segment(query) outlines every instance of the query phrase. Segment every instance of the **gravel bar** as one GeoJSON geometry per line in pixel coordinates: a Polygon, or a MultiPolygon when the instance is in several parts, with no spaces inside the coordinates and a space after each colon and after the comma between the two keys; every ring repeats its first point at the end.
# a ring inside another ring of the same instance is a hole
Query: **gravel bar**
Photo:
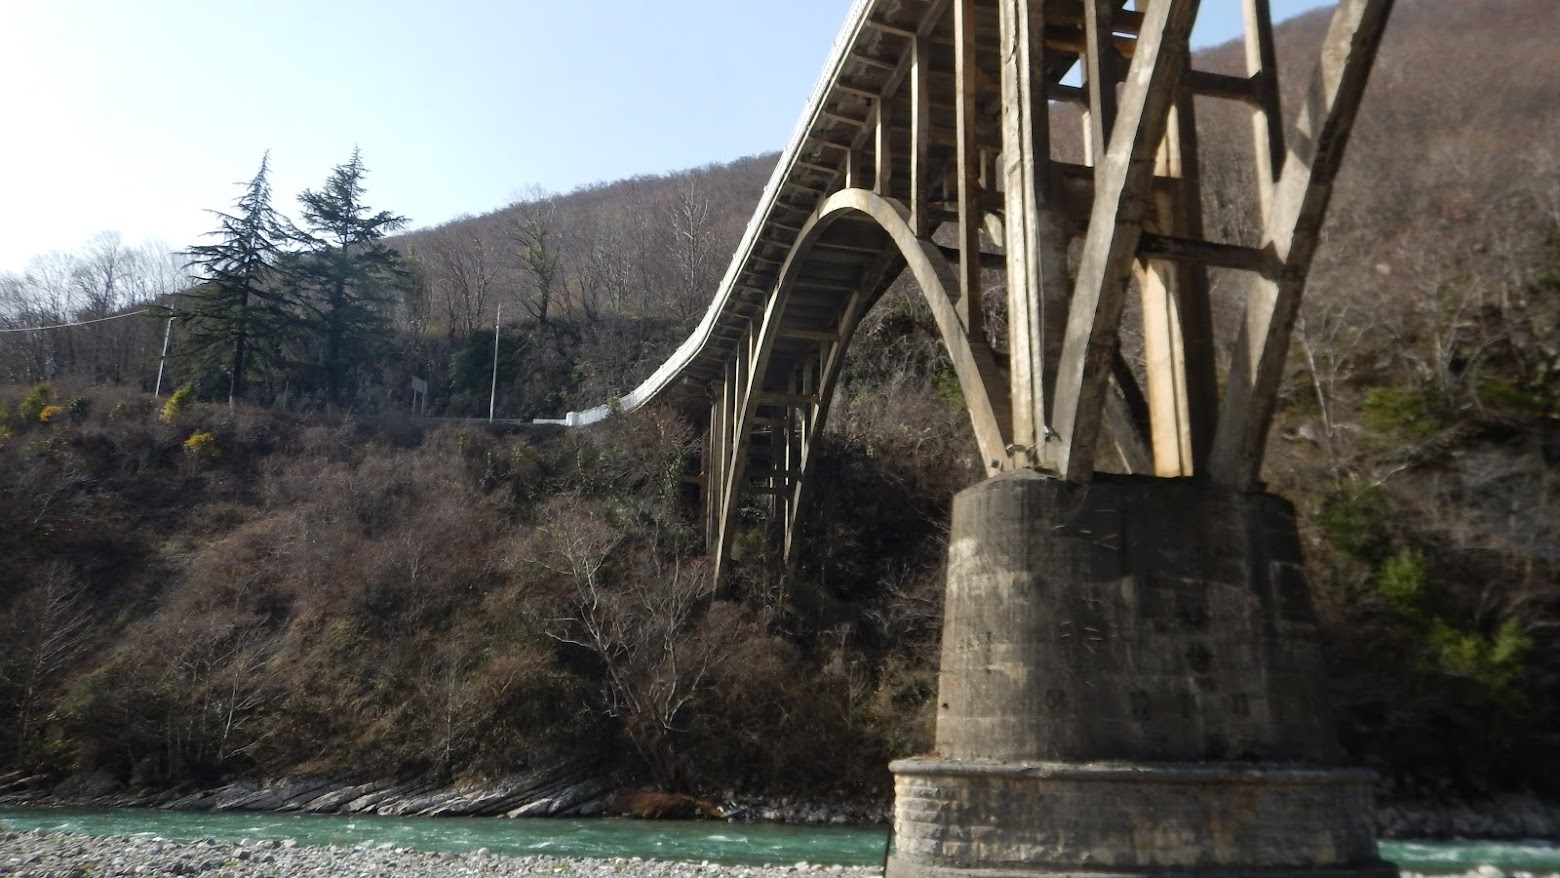
{"type": "Polygon", "coordinates": [[[36,830],[24,832],[0,831],[0,875],[18,878],[161,878],[165,876],[205,876],[209,878],[507,878],[514,876],[575,876],[579,878],[771,878],[801,874],[840,875],[849,878],[878,878],[882,871],[878,867],[820,866],[803,863],[777,866],[738,866],[625,858],[595,859],[497,855],[482,849],[467,853],[413,851],[387,843],[365,843],[355,847],[303,846],[288,840],[264,840],[175,842],[156,837],[91,836],[36,830]]]}
{"type": "MultiPolygon", "coordinates": [[[[25,832],[0,831],[0,876],[14,878],[161,878],[165,876],[205,876],[209,878],[487,878],[513,878],[517,876],[573,876],[579,878],[794,878],[801,874],[855,878],[881,878],[878,867],[798,864],[754,866],[648,860],[640,858],[568,858],[498,855],[482,849],[467,853],[415,851],[388,843],[364,843],[354,847],[302,846],[291,840],[264,840],[175,842],[158,837],[89,836],[37,829],[25,832]]],[[[1560,878],[1560,873],[1507,872],[1485,864],[1458,875],[1462,878],[1560,878]]],[[[1430,876],[1404,871],[1401,878],[1449,878],[1453,876],[1430,876]]]]}

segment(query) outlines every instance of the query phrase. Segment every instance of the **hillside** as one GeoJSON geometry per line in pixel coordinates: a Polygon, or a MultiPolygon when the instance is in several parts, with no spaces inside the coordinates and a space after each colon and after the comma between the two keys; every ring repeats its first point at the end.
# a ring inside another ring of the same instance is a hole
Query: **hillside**
{"type": "MultiPolygon", "coordinates": [[[[38,391],[43,341],[33,332],[0,338],[0,554],[0,771],[103,774],[121,783],[159,787],[251,776],[487,778],[565,759],[602,762],[623,775],[691,789],[879,798],[888,788],[887,760],[929,747],[948,497],[979,477],[968,425],[931,319],[912,289],[891,290],[861,328],[834,407],[800,569],[790,578],[770,574],[760,522],[738,537],[731,579],[712,583],[681,487],[692,431],[665,412],[640,412],[585,432],[423,420],[408,413],[410,379],[428,380],[428,415],[486,416],[497,304],[503,306],[496,407],[501,418],[546,416],[608,400],[634,386],[677,344],[708,301],[774,160],[769,156],[527,199],[504,210],[396,238],[412,267],[375,356],[356,367],[345,402],[328,408],[306,364],[281,365],[257,382],[251,405],[218,405],[221,374],[176,356],[164,386],[192,385],[176,406],[150,396],[164,323],[122,320],[62,333],[48,342],[59,373],[38,391]]],[[[1337,190],[1297,336],[1265,470],[1270,488],[1296,502],[1329,642],[1340,726],[1351,757],[1382,771],[1388,797],[1474,797],[1513,791],[1560,797],[1560,463],[1560,54],[1560,8],[1544,0],[1400,0],[1337,190]]],[[[1256,226],[1220,197],[1250,169],[1208,161],[1204,210],[1210,225],[1237,242],[1256,226]]],[[[1326,17],[1311,13],[1279,29],[1291,104],[1326,17]]],[[[0,317],[19,325],[69,314],[16,279],[0,286],[0,317]]],[[[1198,119],[1204,149],[1232,154],[1249,121],[1213,106],[1198,119]]],[[[1205,51],[1197,64],[1218,71],[1240,61],[1236,46],[1205,51]]]]}

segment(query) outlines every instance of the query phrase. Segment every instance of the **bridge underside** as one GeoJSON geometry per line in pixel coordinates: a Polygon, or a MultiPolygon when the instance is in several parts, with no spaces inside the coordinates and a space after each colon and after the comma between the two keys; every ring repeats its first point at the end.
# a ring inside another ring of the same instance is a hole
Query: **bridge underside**
{"type": "Polygon", "coordinates": [[[1373,854],[1369,775],[1326,767],[1332,755],[1315,631],[1291,516],[1258,492],[1262,455],[1293,325],[1332,186],[1393,0],[1339,0],[1299,112],[1284,123],[1267,0],[1246,0],[1245,75],[1193,70],[1188,45],[1198,0],[980,0],[859,0],[712,307],[688,343],[622,404],[675,403],[708,427],[700,474],[710,550],[721,567],[742,507],[766,499],[788,560],[794,551],[813,457],[850,341],[866,311],[907,270],[928,302],[959,380],[988,479],[955,500],[938,713],[938,758],[899,762],[892,876],[1225,875],[1393,875],[1373,854]],[[1234,101],[1248,115],[1252,213],[1262,218],[1257,240],[1214,240],[1204,227],[1196,114],[1205,101],[1234,101]],[[1233,337],[1215,339],[1209,270],[1235,271],[1246,283],[1233,337]],[[987,331],[984,300],[1000,289],[1006,300],[1005,333],[987,331]],[[1081,158],[1065,159],[1056,119],[1077,119],[1081,158]],[[1108,453],[1128,481],[1091,478],[1108,453]],[[1129,331],[1142,354],[1123,353],[1129,331]]]}
{"type": "MultiPolygon", "coordinates": [[[[1285,137],[1267,0],[1245,0],[1247,72],[1242,77],[1193,70],[1188,46],[1197,0],[1023,0],[859,0],[706,318],[673,358],[621,403],[630,408],[655,402],[676,404],[708,430],[700,472],[709,547],[719,567],[728,553],[739,509],[763,501],[788,559],[793,555],[812,456],[850,340],[864,313],[907,268],[932,308],[960,381],[981,455],[991,474],[1031,467],[1085,483],[1105,453],[1117,470],[1163,477],[1193,476],[1241,491],[1255,489],[1288,341],[1334,179],[1392,0],[1342,0],[1336,11],[1304,100],[1285,137]],[[1204,101],[1233,101],[1248,113],[1254,179],[1248,196],[1263,221],[1260,242],[1211,240],[1203,228],[1196,112],[1204,101]],[[1238,338],[1215,340],[1208,269],[1233,269],[1246,279],[1238,338]],[[1006,298],[1006,333],[987,332],[982,303],[1000,291],[1006,298]],[[1122,354],[1123,313],[1140,314],[1141,359],[1122,354]],[[1082,160],[1063,160],[1058,143],[1082,139],[1082,160]],[[1062,118],[1077,120],[1082,132],[1052,131],[1062,118]]],[[[575,417],[589,423],[605,409],[575,417]]]]}
{"type": "MultiPolygon", "coordinates": [[[[907,268],[931,307],[955,368],[988,474],[1033,468],[1085,483],[1108,454],[1117,470],[1160,477],[1193,477],[1240,491],[1255,490],[1289,340],[1338,167],[1393,0],[1340,0],[1301,104],[1285,125],[1267,0],[1240,0],[1246,19],[1244,76],[1194,70],[1187,42],[1200,5],[1193,0],[1032,0],[857,0],[791,145],[785,151],[711,308],[693,334],[657,372],[619,402],[623,408],[670,402],[708,429],[699,475],[711,555],[722,566],[740,508],[763,500],[788,560],[794,552],[812,456],[850,340],[864,313],[907,268]],[[1204,227],[1197,111],[1211,101],[1232,102],[1249,118],[1249,161],[1256,172],[1244,197],[1262,225],[1254,240],[1215,240],[1204,227]],[[1229,269],[1245,281],[1234,338],[1215,339],[1209,269],[1229,269]],[[1006,301],[1004,332],[987,331],[984,302],[1000,292],[1006,301]],[[1125,332],[1134,339],[1130,359],[1120,342],[1125,332]],[[1066,118],[1078,131],[1052,130],[1066,118]]],[[[606,407],[570,416],[570,423],[588,423],[606,416],[606,407]]]]}

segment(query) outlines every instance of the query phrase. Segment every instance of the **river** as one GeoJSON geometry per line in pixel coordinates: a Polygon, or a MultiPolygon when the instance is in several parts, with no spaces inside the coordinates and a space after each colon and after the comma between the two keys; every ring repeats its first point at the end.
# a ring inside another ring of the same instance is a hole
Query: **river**
{"type": "MultiPolygon", "coordinates": [[[[42,829],[94,835],[156,835],[173,840],[295,839],[299,844],[350,846],[365,842],[384,843],[426,851],[470,851],[483,847],[495,853],[573,857],[637,857],[755,865],[804,861],[817,864],[872,865],[882,863],[888,832],[882,827],[849,828],[740,823],[643,821],[601,818],[582,820],[505,820],[494,818],[412,818],[224,812],[181,812],[146,809],[78,809],[0,808],[0,828],[16,831],[42,829]]],[[[1433,874],[1462,873],[1487,863],[1508,872],[1560,873],[1560,844],[1550,841],[1382,841],[1381,855],[1408,871],[1433,874]]]]}

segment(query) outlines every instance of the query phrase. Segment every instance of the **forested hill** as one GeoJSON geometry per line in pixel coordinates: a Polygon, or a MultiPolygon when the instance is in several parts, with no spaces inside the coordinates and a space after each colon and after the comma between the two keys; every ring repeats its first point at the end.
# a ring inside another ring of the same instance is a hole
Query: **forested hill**
{"type": "MultiPolygon", "coordinates": [[[[357,335],[333,352],[317,300],[283,297],[282,280],[326,268],[332,250],[291,253],[251,278],[279,303],[255,339],[243,394],[233,394],[231,351],[196,348],[177,322],[162,398],[151,398],[166,321],[130,317],[59,332],[0,333],[0,778],[94,773],[114,783],[157,786],[294,775],[451,781],[504,775],[563,760],[598,763],[628,778],[699,790],[886,796],[888,759],[929,748],[948,498],[980,476],[955,380],[918,294],[892,290],[859,331],[824,444],[803,559],[794,577],[773,576],[757,508],[735,541],[732,577],[711,582],[682,478],[696,436],[668,412],[648,411],[576,432],[413,417],[410,382],[427,381],[426,415],[486,417],[493,377],[495,311],[501,304],[496,410],[499,418],[551,417],[628,391],[675,346],[708,303],[773,163],[773,156],[532,197],[496,213],[383,239],[403,257],[361,301],[357,335]]],[[[1339,182],[1296,340],[1265,470],[1270,488],[1296,502],[1327,635],[1343,741],[1354,759],[1382,770],[1388,797],[1473,795],[1560,791],[1560,226],[1559,6],[1546,0],[1400,0],[1339,182]]],[[[158,297],[115,243],[106,240],[37,274],[0,277],[0,329],[131,311],[158,297]]],[[[1210,105],[1199,116],[1207,224],[1225,239],[1247,244],[1256,224],[1226,196],[1250,171],[1234,160],[1251,123],[1235,109],[1210,105]]],[[[1279,28],[1292,107],[1326,18],[1313,12],[1279,28]]],[[[1214,273],[1223,330],[1235,320],[1234,289],[1214,273]]],[[[1199,67],[1232,70],[1237,46],[1202,52],[1199,67]]],[[[1004,349],[999,295],[988,295],[994,344],[1004,349]]]]}

